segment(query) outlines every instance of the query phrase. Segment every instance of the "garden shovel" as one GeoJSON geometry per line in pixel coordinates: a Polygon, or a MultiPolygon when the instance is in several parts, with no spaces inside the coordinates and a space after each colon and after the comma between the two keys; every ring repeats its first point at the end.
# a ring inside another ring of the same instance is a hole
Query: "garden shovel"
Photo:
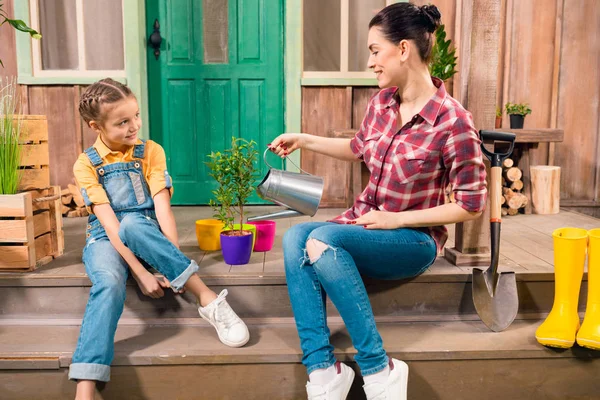
{"type": "Polygon", "coordinates": [[[502,162],[512,153],[516,134],[481,130],[480,135],[482,140],[481,149],[491,162],[490,177],[490,203],[491,265],[484,271],[478,268],[473,268],[472,287],[472,292],[475,309],[485,325],[494,332],[500,332],[507,328],[514,320],[518,311],[519,303],[517,289],[516,276],[514,272],[498,272],[501,218],[501,193],[502,162]],[[504,153],[489,152],[484,146],[484,141],[505,142],[510,144],[508,151],[504,153]]]}

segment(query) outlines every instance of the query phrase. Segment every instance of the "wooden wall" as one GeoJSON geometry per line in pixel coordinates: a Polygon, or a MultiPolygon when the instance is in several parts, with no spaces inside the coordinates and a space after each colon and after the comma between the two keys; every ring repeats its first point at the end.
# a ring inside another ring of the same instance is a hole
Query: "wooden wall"
{"type": "MultiPolygon", "coordinates": [[[[565,140],[553,148],[542,144],[532,153],[533,163],[546,163],[550,160],[562,167],[561,196],[563,205],[595,207],[600,196],[600,90],[600,0],[502,0],[501,40],[499,62],[497,105],[503,105],[507,102],[529,102],[534,112],[525,119],[525,128],[562,128],[565,132],[565,140]]],[[[82,88],[78,86],[30,86],[23,89],[25,97],[25,111],[48,115],[50,135],[50,163],[52,184],[64,186],[72,180],[71,167],[78,153],[95,140],[93,135],[82,127],[75,108],[82,88]]],[[[304,132],[327,136],[330,129],[357,126],[361,120],[369,97],[376,88],[304,87],[303,91],[302,112],[302,128],[304,132]]],[[[439,7],[449,36],[460,49],[461,11],[463,0],[414,0],[416,4],[433,3],[439,7]]],[[[6,68],[0,68],[0,78],[17,74],[14,30],[6,24],[0,28],[0,56],[6,68]]],[[[335,168],[342,173],[343,168],[330,165],[306,153],[302,160],[306,167],[315,160],[316,172],[335,168]]],[[[328,195],[333,203],[341,201],[337,186],[328,195]]],[[[447,88],[455,97],[459,97],[459,88],[448,81],[447,88]]],[[[12,0],[3,3],[8,14],[12,16],[12,0]]],[[[340,185],[340,179],[335,179],[332,185],[340,185]]],[[[503,123],[508,127],[508,120],[505,115],[503,123]]],[[[459,58],[458,62],[459,76],[461,67],[459,58]]]]}
{"type": "MultiPolygon", "coordinates": [[[[525,119],[525,128],[564,128],[564,141],[555,145],[541,144],[531,152],[532,164],[552,163],[561,167],[561,205],[588,207],[600,206],[600,70],[600,0],[501,0],[501,41],[498,51],[499,61],[497,95],[497,105],[503,107],[506,102],[528,102],[534,112],[525,119]]],[[[348,93],[346,88],[321,87],[304,87],[303,92],[302,131],[326,136],[331,128],[357,127],[364,113],[365,100],[362,96],[373,92],[373,88],[359,88],[349,89],[352,94],[352,104],[348,105],[348,93]],[[316,120],[316,115],[325,117],[316,120]]],[[[439,7],[449,36],[460,49],[461,12],[463,0],[414,0],[418,4],[433,3],[439,7]]],[[[446,84],[448,90],[455,98],[461,98],[461,87],[453,84],[460,81],[461,63],[459,58],[455,81],[446,84]]],[[[312,162],[311,155],[303,156],[303,163],[312,162]]],[[[338,186],[331,189],[334,199],[339,193],[338,186]]],[[[509,127],[508,117],[504,115],[503,126],[509,127]]]]}

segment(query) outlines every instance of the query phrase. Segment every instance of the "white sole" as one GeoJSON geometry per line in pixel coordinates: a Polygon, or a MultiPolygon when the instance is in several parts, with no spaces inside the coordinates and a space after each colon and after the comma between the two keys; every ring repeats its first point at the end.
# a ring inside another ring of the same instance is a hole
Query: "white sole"
{"type": "Polygon", "coordinates": [[[214,328],[217,333],[219,340],[224,344],[230,347],[235,348],[241,347],[245,345],[249,340],[249,333],[247,328],[246,336],[242,342],[237,343],[231,342],[223,338],[214,323],[200,313],[199,312],[200,317],[209,323],[214,328]]]}

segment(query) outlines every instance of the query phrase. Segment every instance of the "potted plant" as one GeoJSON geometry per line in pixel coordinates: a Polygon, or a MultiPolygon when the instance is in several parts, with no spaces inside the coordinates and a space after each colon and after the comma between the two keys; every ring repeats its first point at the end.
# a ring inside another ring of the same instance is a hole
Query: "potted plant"
{"type": "Polygon", "coordinates": [[[505,106],[505,109],[510,118],[510,129],[522,129],[524,124],[524,120],[526,115],[531,114],[532,111],[528,104],[529,103],[512,103],[508,102],[505,106]]]}
{"type": "Polygon", "coordinates": [[[47,122],[44,116],[21,115],[19,107],[18,84],[14,79],[0,80],[0,243],[0,270],[30,271],[63,254],[64,246],[64,238],[62,228],[62,208],[60,187],[51,185],[43,179],[30,179],[38,170],[32,166],[45,163],[48,157],[47,142],[47,122]],[[43,187],[35,186],[35,182],[44,184],[43,187]],[[39,139],[46,139],[43,144],[39,139]]]}
{"type": "Polygon", "coordinates": [[[216,180],[218,187],[213,192],[215,199],[209,202],[215,213],[214,217],[223,223],[224,228],[220,236],[221,250],[226,263],[233,265],[248,264],[252,251],[254,236],[244,223],[244,205],[254,190],[254,177],[257,154],[254,141],[249,141],[239,138],[233,138],[231,148],[227,149],[222,152],[213,152],[207,157],[211,160],[207,163],[211,171],[210,175],[216,180]],[[234,230],[236,218],[240,222],[234,230]]]}
{"type": "Polygon", "coordinates": [[[22,147],[20,143],[21,129],[22,125],[18,105],[17,86],[16,82],[9,80],[5,83],[0,78],[0,195],[12,195],[17,193],[21,176],[21,151],[22,147]]]}
{"type": "Polygon", "coordinates": [[[432,50],[431,57],[431,61],[429,65],[430,74],[433,76],[445,81],[452,77],[457,72],[455,68],[457,58],[455,54],[456,49],[453,47],[450,39],[446,40],[445,26],[442,23],[435,32],[435,41],[432,50]]]}
{"type": "Polygon", "coordinates": [[[502,128],[502,111],[500,107],[498,105],[496,108],[495,128],[495,129],[499,129],[502,128]]]}

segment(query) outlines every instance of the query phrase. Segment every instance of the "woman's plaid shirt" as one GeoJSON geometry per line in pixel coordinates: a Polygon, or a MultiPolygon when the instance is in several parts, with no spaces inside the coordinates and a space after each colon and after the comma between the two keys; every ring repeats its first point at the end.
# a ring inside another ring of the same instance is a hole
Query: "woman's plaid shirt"
{"type": "MultiPolygon", "coordinates": [[[[395,130],[400,104],[395,92],[396,88],[383,89],[370,100],[365,117],[358,132],[351,141],[351,149],[356,156],[364,161],[371,174],[367,187],[357,199],[352,207],[331,222],[345,223],[373,210],[396,212],[431,208],[445,203],[445,188],[450,184],[457,204],[468,211],[475,212],[484,210],[486,199],[486,172],[480,148],[480,140],[474,127],[471,114],[457,101],[447,94],[443,84],[438,78],[432,78],[438,90],[421,111],[397,131],[395,130]]],[[[427,228],[441,250],[447,238],[447,230],[443,225],[427,228]]]]}

